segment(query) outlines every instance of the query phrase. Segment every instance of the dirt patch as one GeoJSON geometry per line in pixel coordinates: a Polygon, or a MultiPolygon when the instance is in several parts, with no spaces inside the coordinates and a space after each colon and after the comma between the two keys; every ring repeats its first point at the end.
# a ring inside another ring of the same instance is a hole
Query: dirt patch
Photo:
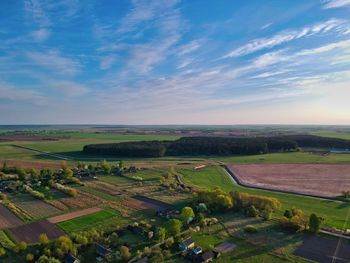
{"type": "Polygon", "coordinates": [[[304,240],[302,245],[296,250],[294,254],[301,257],[312,260],[322,263],[345,263],[350,261],[350,245],[343,240],[340,242],[336,239],[329,239],[324,237],[318,236],[306,236],[304,240]],[[338,253],[335,255],[336,248],[338,253]]]}
{"type": "Polygon", "coordinates": [[[105,192],[113,196],[119,195],[121,194],[120,190],[117,186],[101,181],[94,181],[92,182],[86,183],[89,187],[98,191],[105,192]]]}
{"type": "Polygon", "coordinates": [[[86,215],[92,214],[98,212],[102,210],[101,208],[97,207],[94,207],[90,208],[74,212],[58,216],[49,218],[48,221],[52,223],[57,223],[65,221],[79,217],[86,215]]]}
{"type": "Polygon", "coordinates": [[[11,227],[16,226],[23,224],[24,223],[11,212],[5,207],[2,205],[0,205],[0,229],[3,228],[11,227]]]}
{"type": "Polygon", "coordinates": [[[53,224],[47,221],[48,220],[42,220],[44,221],[39,221],[32,223],[11,228],[9,230],[14,238],[17,242],[25,241],[27,243],[33,243],[38,242],[39,235],[43,233],[47,235],[49,239],[55,239],[62,235],[66,234],[60,229],[53,224]]]}
{"type": "Polygon", "coordinates": [[[139,195],[135,196],[132,198],[135,199],[141,202],[146,209],[151,209],[156,211],[163,210],[171,209],[173,208],[171,205],[158,200],[154,199],[139,195]]]}
{"type": "Polygon", "coordinates": [[[333,197],[341,195],[343,191],[348,191],[350,188],[350,165],[346,164],[250,164],[248,165],[229,165],[227,167],[243,185],[275,190],[279,190],[304,194],[328,197],[333,197]]]}

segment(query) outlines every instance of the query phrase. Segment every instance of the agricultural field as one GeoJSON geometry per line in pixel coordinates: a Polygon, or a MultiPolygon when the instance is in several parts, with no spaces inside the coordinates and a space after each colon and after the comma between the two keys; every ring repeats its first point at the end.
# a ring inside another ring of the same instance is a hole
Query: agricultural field
{"type": "Polygon", "coordinates": [[[115,210],[110,209],[106,209],[92,214],[86,215],[81,216],[76,218],[61,222],[60,222],[56,225],[67,233],[77,232],[78,231],[103,223],[103,221],[113,218],[116,218],[120,216],[120,213],[115,210]]]}
{"type": "Polygon", "coordinates": [[[322,216],[326,219],[325,224],[330,226],[337,227],[341,229],[345,226],[346,228],[350,228],[350,222],[345,221],[349,210],[349,203],[347,202],[327,200],[290,194],[280,193],[272,191],[253,189],[241,186],[232,181],[228,173],[220,166],[212,166],[200,170],[186,169],[177,170],[182,176],[185,182],[192,184],[201,188],[212,188],[219,187],[226,191],[241,191],[253,194],[259,194],[276,198],[281,202],[283,206],[282,210],[297,207],[308,213],[316,213],[322,216]]]}
{"type": "Polygon", "coordinates": [[[21,225],[23,222],[15,215],[11,212],[4,206],[0,204],[0,229],[1,229],[13,226],[21,225]]]}
{"type": "Polygon", "coordinates": [[[62,222],[73,219],[79,217],[87,215],[96,213],[102,210],[101,208],[97,207],[93,207],[87,209],[81,210],[74,212],[69,213],[53,217],[47,219],[50,223],[54,223],[54,224],[62,222]]]}
{"type": "Polygon", "coordinates": [[[60,236],[65,234],[64,232],[53,224],[45,220],[40,220],[42,221],[38,221],[24,225],[19,226],[11,228],[8,229],[11,235],[18,242],[24,241],[29,244],[38,242],[39,235],[43,233],[45,233],[49,239],[54,239],[59,237],[60,236]]]}
{"type": "Polygon", "coordinates": [[[343,192],[350,189],[350,164],[297,164],[250,164],[248,165],[227,165],[228,168],[243,185],[248,186],[259,187],[271,190],[279,190],[326,197],[334,197],[341,196],[343,192]]]}
{"type": "MultiPolygon", "coordinates": [[[[152,158],[108,158],[106,162],[102,161],[104,156],[86,156],[80,152],[85,144],[145,140],[173,140],[178,136],[121,134],[84,132],[54,132],[34,138],[19,138],[14,142],[1,142],[0,161],[6,160],[7,165],[28,168],[37,168],[38,174],[32,178],[28,171],[21,183],[31,186],[32,190],[42,193],[45,197],[37,198],[25,191],[25,187],[18,183],[17,190],[6,193],[7,200],[4,205],[13,204],[12,211],[0,204],[0,245],[6,248],[9,256],[16,260],[24,260],[20,253],[16,255],[11,248],[21,241],[27,242],[31,253],[38,249],[37,241],[40,233],[46,233],[49,239],[55,239],[62,235],[69,235],[74,242],[79,242],[75,235],[83,235],[96,230],[102,236],[79,249],[79,258],[84,262],[94,262],[96,256],[94,246],[95,242],[102,242],[109,245],[113,251],[118,251],[121,245],[128,244],[131,253],[134,257],[138,252],[157,244],[157,237],[149,238],[157,232],[153,228],[164,227],[167,231],[170,218],[176,218],[182,221],[181,210],[186,206],[191,206],[195,214],[195,220],[190,230],[183,220],[181,239],[189,235],[204,250],[209,250],[226,241],[237,246],[232,252],[224,253],[214,261],[219,263],[224,262],[294,262],[307,263],[307,260],[295,255],[295,251],[304,244],[306,233],[289,233],[283,230],[279,223],[286,210],[301,209],[307,218],[312,212],[325,219],[322,227],[350,228],[350,223],[346,220],[350,207],[345,198],[340,198],[341,191],[350,189],[350,155],[305,151],[253,155],[215,156],[191,156],[152,158]],[[246,208],[239,210],[216,211],[213,207],[203,213],[204,217],[215,217],[218,221],[214,224],[204,224],[199,220],[195,193],[200,189],[213,189],[217,187],[222,189],[224,194],[234,191],[277,198],[282,204],[282,209],[274,212],[270,220],[262,220],[262,214],[249,218],[246,208]],[[26,149],[10,146],[12,143],[42,151],[70,157],[75,160],[64,162],[54,157],[26,149]],[[223,167],[229,164],[237,177],[247,181],[247,187],[238,185],[223,167]],[[285,190],[338,198],[332,200],[279,192],[273,190],[285,190]],[[57,190],[51,180],[77,192],[73,196],[64,190],[57,190]],[[250,186],[275,186],[269,190],[251,188],[250,186]],[[253,234],[245,231],[247,226],[257,229],[253,234]],[[42,168],[53,169],[51,174],[45,174],[42,168]],[[117,239],[110,234],[115,232],[119,235],[117,239]],[[104,170],[104,166],[109,166],[109,172],[104,170]],[[51,140],[40,138],[49,136],[51,140]],[[162,211],[164,215],[156,213],[162,211]],[[199,230],[194,226],[200,226],[199,230]]],[[[172,253],[167,262],[189,262],[178,252],[177,238],[171,247],[161,245],[163,250],[172,253]]],[[[11,261],[4,257],[6,263],[11,261]]]]}
{"type": "Polygon", "coordinates": [[[276,153],[255,155],[237,156],[222,157],[218,157],[212,158],[218,161],[228,164],[282,164],[316,164],[320,163],[331,164],[346,164],[350,163],[350,154],[336,154],[332,153],[325,155],[316,154],[311,152],[304,152],[294,152],[276,153]]]}
{"type": "Polygon", "coordinates": [[[27,213],[34,219],[40,219],[49,217],[61,213],[61,210],[60,210],[44,201],[36,199],[35,197],[31,196],[28,194],[18,194],[11,198],[12,202],[18,207],[23,210],[27,213]]]}

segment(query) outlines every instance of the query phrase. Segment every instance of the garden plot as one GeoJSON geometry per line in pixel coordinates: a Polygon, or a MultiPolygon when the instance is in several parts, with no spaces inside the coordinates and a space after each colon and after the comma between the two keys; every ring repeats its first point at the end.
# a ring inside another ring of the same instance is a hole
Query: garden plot
{"type": "Polygon", "coordinates": [[[93,207],[91,208],[90,208],[74,212],[49,218],[48,221],[52,223],[57,223],[65,221],[79,217],[95,213],[101,211],[102,209],[98,207],[93,207]]]}
{"type": "Polygon", "coordinates": [[[11,212],[5,207],[2,205],[0,205],[0,229],[9,227],[13,226],[17,226],[23,224],[23,222],[11,212]]]}
{"type": "Polygon", "coordinates": [[[12,198],[13,203],[21,209],[22,209],[28,213],[32,218],[37,219],[44,218],[55,215],[56,215],[62,212],[57,208],[41,200],[39,200],[27,194],[19,194],[12,198]]]}
{"type": "Polygon", "coordinates": [[[19,242],[24,241],[28,243],[33,243],[38,242],[38,237],[39,239],[40,234],[45,233],[48,237],[50,239],[54,239],[59,237],[60,236],[65,234],[64,232],[53,224],[49,222],[46,220],[41,220],[43,221],[39,221],[32,223],[12,228],[8,228],[11,234],[17,242],[19,242]]]}

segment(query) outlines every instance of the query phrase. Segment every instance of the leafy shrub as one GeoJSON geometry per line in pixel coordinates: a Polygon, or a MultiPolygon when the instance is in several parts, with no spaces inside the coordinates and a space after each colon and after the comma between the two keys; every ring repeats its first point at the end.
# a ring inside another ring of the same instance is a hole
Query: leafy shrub
{"type": "Polygon", "coordinates": [[[244,227],[244,232],[249,233],[254,233],[258,232],[257,228],[255,226],[251,225],[248,225],[244,227]]]}

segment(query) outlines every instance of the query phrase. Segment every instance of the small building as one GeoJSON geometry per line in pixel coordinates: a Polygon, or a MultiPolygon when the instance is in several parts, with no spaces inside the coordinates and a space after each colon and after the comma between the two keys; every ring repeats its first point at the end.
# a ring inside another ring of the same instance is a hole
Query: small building
{"type": "Polygon", "coordinates": [[[183,251],[186,250],[188,250],[194,248],[195,244],[195,243],[192,238],[193,237],[189,237],[189,238],[183,241],[179,244],[179,249],[183,251]]]}
{"type": "Polygon", "coordinates": [[[226,242],[224,242],[220,244],[215,247],[214,250],[215,251],[222,253],[227,253],[233,251],[236,247],[236,245],[232,243],[226,242]]]}
{"type": "Polygon", "coordinates": [[[139,236],[145,237],[147,233],[146,232],[142,227],[138,226],[128,225],[127,228],[129,231],[137,235],[141,235],[139,236]]]}
{"type": "Polygon", "coordinates": [[[80,260],[73,256],[74,255],[68,254],[64,257],[64,263],[80,263],[80,260]]]}
{"type": "Polygon", "coordinates": [[[208,250],[204,252],[197,257],[195,261],[197,263],[204,263],[211,262],[215,257],[216,256],[214,252],[210,250],[208,250]]]}
{"type": "Polygon", "coordinates": [[[105,258],[109,257],[112,253],[112,250],[100,244],[97,244],[95,245],[96,253],[98,256],[96,259],[99,261],[101,261],[105,258]]]}

